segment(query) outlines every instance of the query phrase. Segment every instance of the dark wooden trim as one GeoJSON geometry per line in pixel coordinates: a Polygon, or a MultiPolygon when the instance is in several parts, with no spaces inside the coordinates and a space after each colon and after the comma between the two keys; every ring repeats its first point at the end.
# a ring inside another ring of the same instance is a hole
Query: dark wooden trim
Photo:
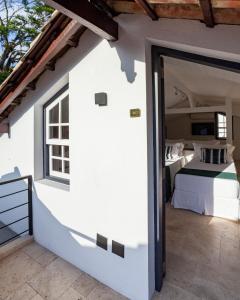
{"type": "Polygon", "coordinates": [[[91,4],[92,2],[96,7],[105,12],[108,16],[112,18],[113,17],[117,16],[117,14],[112,7],[111,7],[103,0],[90,0],[91,4]]]}
{"type": "Polygon", "coordinates": [[[16,88],[10,93],[5,97],[0,100],[0,115],[4,112],[15,99],[17,97],[21,94],[23,96],[27,91],[26,86],[37,78],[39,78],[45,69],[46,64],[53,59],[54,59],[65,46],[68,40],[81,28],[81,24],[74,20],[72,20],[52,43],[48,49],[32,68],[25,75],[25,70],[19,67],[19,68],[24,74],[24,78],[20,82],[16,83],[16,88]]]}
{"type": "Polygon", "coordinates": [[[46,0],[45,2],[49,5],[71,18],[75,20],[91,30],[103,38],[110,41],[114,41],[118,40],[118,24],[111,18],[105,13],[98,9],[92,4],[87,0],[75,1],[77,0],[46,0]]]}
{"type": "Polygon", "coordinates": [[[204,21],[207,27],[214,27],[215,24],[214,19],[212,5],[211,0],[199,0],[200,5],[203,15],[204,21]]]}
{"type": "Polygon", "coordinates": [[[34,81],[33,81],[29,83],[26,87],[27,90],[35,90],[36,89],[36,85],[34,81]]]}
{"type": "Polygon", "coordinates": [[[154,10],[146,0],[135,0],[135,1],[147,14],[152,20],[158,20],[158,18],[159,18],[157,14],[154,10]]]}
{"type": "Polygon", "coordinates": [[[7,133],[9,133],[9,123],[4,123],[0,124],[0,134],[7,133]]]}
{"type": "Polygon", "coordinates": [[[153,89],[153,139],[154,161],[154,229],[155,251],[155,290],[160,292],[163,284],[163,277],[165,273],[165,269],[166,265],[165,260],[165,205],[163,200],[165,191],[164,188],[164,175],[165,167],[164,169],[165,162],[163,158],[164,156],[164,147],[165,143],[163,130],[165,122],[164,97],[164,67],[163,60],[154,49],[152,46],[152,67],[153,89]]]}

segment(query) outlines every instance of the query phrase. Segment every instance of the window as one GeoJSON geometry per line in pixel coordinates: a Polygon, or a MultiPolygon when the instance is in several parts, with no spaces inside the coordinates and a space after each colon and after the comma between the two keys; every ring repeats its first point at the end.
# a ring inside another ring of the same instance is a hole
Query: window
{"type": "Polygon", "coordinates": [[[69,139],[69,101],[68,90],[62,91],[62,92],[57,95],[51,100],[50,100],[44,108],[45,124],[45,155],[44,159],[45,165],[45,176],[57,179],[61,181],[69,181],[70,171],[69,139]]]}
{"type": "Polygon", "coordinates": [[[219,139],[226,139],[227,137],[227,131],[226,114],[224,113],[216,113],[216,138],[219,139]]]}

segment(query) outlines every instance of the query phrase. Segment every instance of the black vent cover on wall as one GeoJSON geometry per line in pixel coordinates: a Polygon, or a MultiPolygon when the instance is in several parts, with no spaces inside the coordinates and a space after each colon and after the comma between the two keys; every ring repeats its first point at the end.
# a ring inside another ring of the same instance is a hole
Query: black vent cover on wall
{"type": "Polygon", "coordinates": [[[113,253],[123,258],[124,258],[124,245],[119,243],[115,241],[112,241],[112,253],[113,253]]]}
{"type": "Polygon", "coordinates": [[[97,240],[96,242],[97,246],[101,247],[102,249],[107,250],[108,246],[107,245],[107,238],[99,234],[97,234],[97,240]]]}

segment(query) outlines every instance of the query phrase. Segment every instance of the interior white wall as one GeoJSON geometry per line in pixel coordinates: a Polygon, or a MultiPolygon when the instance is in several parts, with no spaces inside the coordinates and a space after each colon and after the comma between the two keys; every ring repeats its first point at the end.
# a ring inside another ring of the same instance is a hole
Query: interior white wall
{"type": "MultiPolygon", "coordinates": [[[[196,136],[192,135],[192,123],[210,122],[214,122],[215,118],[214,117],[214,113],[206,113],[208,114],[201,113],[199,119],[200,120],[192,120],[190,114],[167,115],[166,116],[167,137],[167,139],[174,139],[195,140],[203,140],[201,141],[215,139],[215,136],[196,136]]],[[[199,114],[194,114],[197,115],[199,114]]]]}
{"type": "Polygon", "coordinates": [[[88,30],[82,37],[78,48],[70,50],[57,64],[55,72],[48,72],[41,78],[36,91],[29,93],[24,102],[10,117],[11,139],[4,135],[0,138],[0,153],[1,157],[0,174],[12,173],[11,176],[31,174],[35,174],[34,191],[34,234],[37,241],[41,244],[131,299],[142,300],[150,299],[154,289],[154,262],[152,170],[152,145],[151,80],[150,65],[145,66],[145,61],[150,62],[150,47],[151,43],[187,50],[216,57],[240,60],[239,38],[240,27],[219,25],[212,29],[207,28],[199,22],[192,21],[160,19],[157,23],[145,16],[122,15],[116,18],[120,25],[119,41],[112,43],[102,41],[88,30]],[[69,71],[70,85],[70,129],[71,181],[70,190],[41,180],[41,139],[39,133],[41,121],[40,115],[42,103],[63,84],[63,79],[69,71]],[[109,243],[113,238],[126,246],[126,255],[124,259],[96,247],[95,240],[97,231],[109,238],[109,243]],[[109,106],[99,107],[94,105],[94,93],[103,91],[108,94],[109,106]],[[128,110],[132,108],[140,108],[142,113],[141,118],[130,119],[128,110]]]}

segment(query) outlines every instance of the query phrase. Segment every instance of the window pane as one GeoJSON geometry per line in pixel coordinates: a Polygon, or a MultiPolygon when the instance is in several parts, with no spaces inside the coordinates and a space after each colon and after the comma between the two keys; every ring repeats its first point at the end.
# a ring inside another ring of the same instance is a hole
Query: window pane
{"type": "Polygon", "coordinates": [[[226,115],[220,114],[218,114],[218,124],[221,123],[226,123],[226,115]]]}
{"type": "Polygon", "coordinates": [[[226,134],[224,133],[219,133],[219,138],[226,138],[226,134]]]}
{"type": "Polygon", "coordinates": [[[64,172],[68,174],[70,173],[70,162],[68,161],[64,161],[64,172]]]}
{"type": "Polygon", "coordinates": [[[226,123],[224,122],[219,122],[218,126],[219,124],[219,127],[226,127],[226,123]]]}
{"type": "Polygon", "coordinates": [[[219,133],[226,133],[226,129],[224,128],[220,128],[219,131],[219,133]]]}
{"type": "Polygon", "coordinates": [[[58,159],[52,159],[52,167],[53,171],[62,172],[62,161],[58,159]]]}
{"type": "Polygon", "coordinates": [[[68,96],[64,98],[61,102],[61,122],[64,123],[69,123],[69,98],[68,96]]]}
{"type": "Polygon", "coordinates": [[[58,104],[52,108],[49,112],[49,123],[51,124],[60,122],[59,121],[59,104],[58,104]]]}
{"type": "Polygon", "coordinates": [[[61,157],[62,155],[62,146],[57,145],[53,145],[52,148],[52,155],[55,156],[61,157]]]}
{"type": "Polygon", "coordinates": [[[218,115],[218,120],[219,122],[223,122],[223,115],[219,114],[218,115]]]}
{"type": "Polygon", "coordinates": [[[58,126],[50,126],[49,129],[49,138],[52,139],[58,139],[59,137],[59,130],[58,126]]]}
{"type": "Polygon", "coordinates": [[[225,138],[227,136],[227,132],[226,128],[222,129],[222,128],[218,130],[218,136],[221,138],[225,138]]]}
{"type": "Polygon", "coordinates": [[[69,126],[62,126],[61,129],[61,135],[62,139],[69,139],[69,126]]]}
{"type": "Polygon", "coordinates": [[[69,158],[69,146],[64,146],[64,156],[65,158],[69,158]]]}

